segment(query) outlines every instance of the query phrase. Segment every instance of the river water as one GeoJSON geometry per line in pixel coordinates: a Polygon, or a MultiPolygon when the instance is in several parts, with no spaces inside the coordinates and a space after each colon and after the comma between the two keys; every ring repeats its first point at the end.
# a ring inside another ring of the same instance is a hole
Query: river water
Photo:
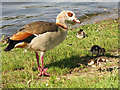
{"type": "Polygon", "coordinates": [[[0,28],[2,32],[1,33],[2,35],[9,36],[13,34],[19,29],[26,24],[31,22],[40,21],[44,21],[55,22],[56,17],[59,12],[63,10],[71,10],[75,12],[77,17],[80,18],[80,17],[85,15],[86,14],[101,13],[110,12],[114,12],[114,10],[118,8],[118,3],[116,2],[4,2],[0,5],[2,5],[2,17],[0,14],[0,21],[2,21],[2,27],[0,28]]]}

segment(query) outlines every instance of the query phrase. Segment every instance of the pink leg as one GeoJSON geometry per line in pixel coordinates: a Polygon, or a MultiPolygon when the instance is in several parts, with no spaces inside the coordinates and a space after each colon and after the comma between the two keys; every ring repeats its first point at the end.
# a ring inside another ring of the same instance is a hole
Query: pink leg
{"type": "Polygon", "coordinates": [[[49,69],[45,68],[44,70],[43,63],[43,58],[44,52],[41,52],[41,58],[40,56],[41,62],[41,64],[42,66],[40,74],[37,76],[43,76],[41,75],[49,76],[51,75],[45,72],[46,71],[49,69]]]}
{"type": "Polygon", "coordinates": [[[39,63],[39,56],[37,52],[35,52],[37,61],[38,67],[38,71],[42,71],[41,70],[39,63]]]}

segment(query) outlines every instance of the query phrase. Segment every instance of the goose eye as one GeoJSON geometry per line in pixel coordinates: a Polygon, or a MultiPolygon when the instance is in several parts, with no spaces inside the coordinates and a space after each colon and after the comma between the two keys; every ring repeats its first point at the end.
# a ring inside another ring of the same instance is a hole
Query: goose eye
{"type": "Polygon", "coordinates": [[[73,15],[73,13],[69,12],[67,13],[69,17],[72,17],[73,15]]]}

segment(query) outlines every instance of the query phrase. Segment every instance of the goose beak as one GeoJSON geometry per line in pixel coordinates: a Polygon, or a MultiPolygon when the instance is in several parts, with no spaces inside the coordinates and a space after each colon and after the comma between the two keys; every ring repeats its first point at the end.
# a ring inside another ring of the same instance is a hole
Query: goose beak
{"type": "Polygon", "coordinates": [[[81,22],[77,19],[73,19],[73,21],[80,24],[81,22]]]}
{"type": "Polygon", "coordinates": [[[81,22],[76,18],[74,19],[73,20],[73,21],[80,24],[81,22]]]}

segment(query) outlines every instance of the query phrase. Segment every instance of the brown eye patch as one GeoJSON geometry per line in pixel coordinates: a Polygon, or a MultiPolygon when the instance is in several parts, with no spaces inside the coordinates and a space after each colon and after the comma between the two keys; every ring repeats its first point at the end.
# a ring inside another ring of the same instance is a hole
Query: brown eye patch
{"type": "Polygon", "coordinates": [[[69,12],[67,13],[69,17],[72,17],[73,15],[73,13],[69,12]]]}

